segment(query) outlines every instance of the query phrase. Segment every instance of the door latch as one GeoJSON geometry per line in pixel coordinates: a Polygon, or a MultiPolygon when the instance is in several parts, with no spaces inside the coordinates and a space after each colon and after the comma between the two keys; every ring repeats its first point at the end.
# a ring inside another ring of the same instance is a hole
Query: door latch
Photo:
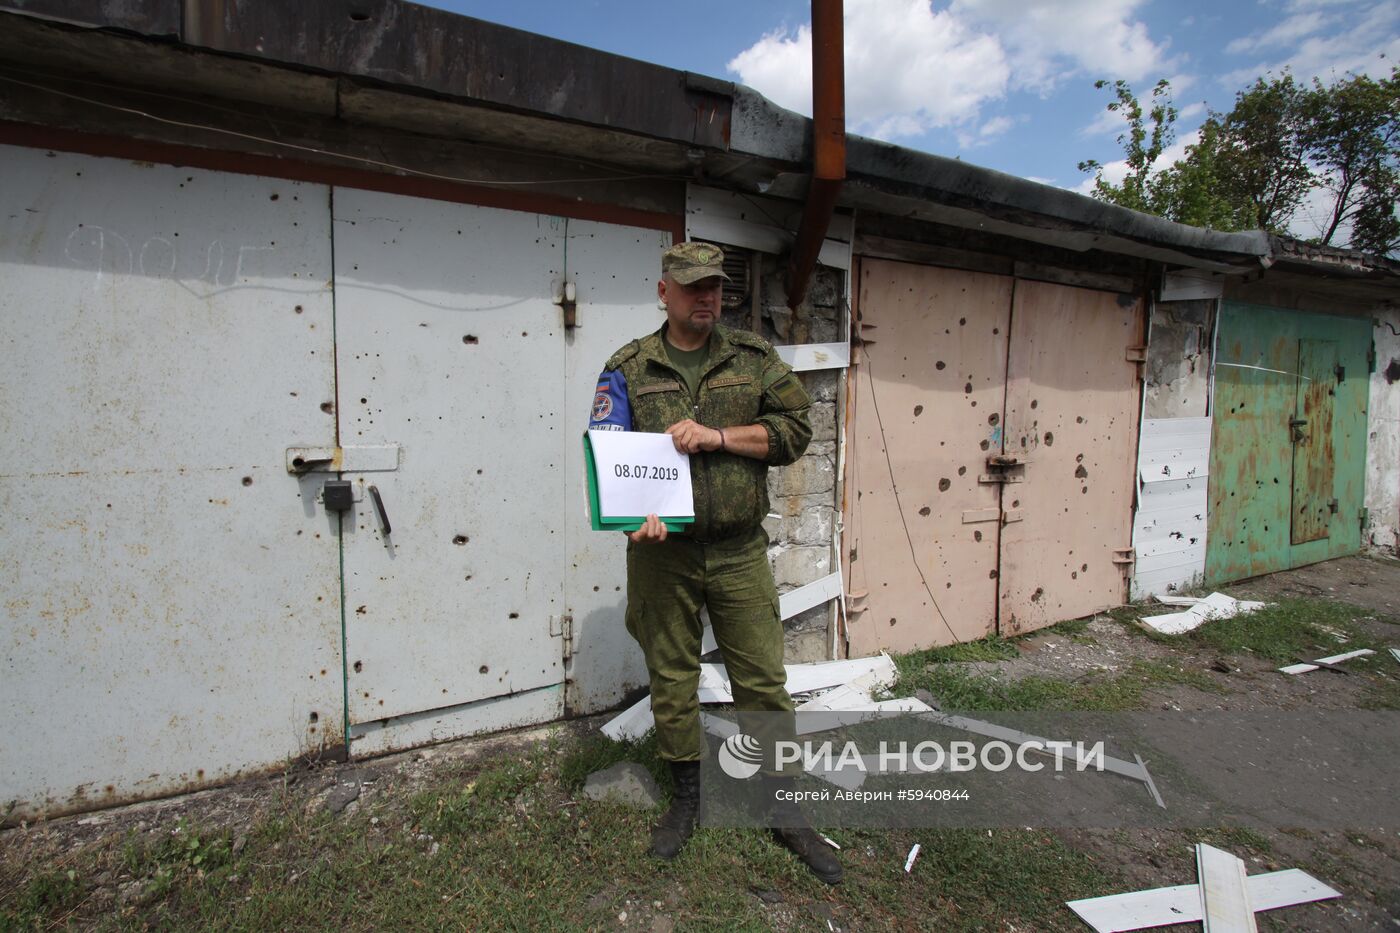
{"type": "Polygon", "coordinates": [[[322,495],[322,500],[325,507],[328,511],[344,512],[349,510],[353,507],[354,495],[351,482],[347,480],[330,480],[323,484],[322,495]]]}
{"type": "Polygon", "coordinates": [[[1025,467],[1026,463],[1017,457],[1009,455],[991,455],[986,458],[986,466],[988,473],[979,475],[978,480],[979,484],[993,484],[997,483],[1006,484],[1024,482],[1024,475],[1020,471],[1025,467]]]}

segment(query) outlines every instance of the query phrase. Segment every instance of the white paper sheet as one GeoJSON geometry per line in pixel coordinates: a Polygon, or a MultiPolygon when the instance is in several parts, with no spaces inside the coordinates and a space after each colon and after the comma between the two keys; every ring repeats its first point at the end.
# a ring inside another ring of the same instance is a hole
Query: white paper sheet
{"type": "Polygon", "coordinates": [[[670,435],[625,431],[590,431],[589,435],[597,476],[600,514],[604,519],[648,516],[654,514],[669,518],[694,517],[689,456],[677,451],[670,435]]]}

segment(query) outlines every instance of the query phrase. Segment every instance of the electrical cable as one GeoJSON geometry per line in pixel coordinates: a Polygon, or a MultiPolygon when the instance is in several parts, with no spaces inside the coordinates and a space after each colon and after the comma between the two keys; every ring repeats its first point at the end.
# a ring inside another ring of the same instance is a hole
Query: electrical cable
{"type": "Polygon", "coordinates": [[[868,366],[871,400],[881,438],[881,442],[888,468],[897,510],[901,520],[913,563],[925,590],[928,594],[940,619],[947,629],[955,644],[962,642],[944,615],[927,581],[919,563],[900,497],[889,452],[889,445],[886,438],[876,396],[873,372],[873,363],[866,344],[862,342],[860,346],[868,366]]]}
{"type": "Polygon", "coordinates": [[[424,171],[385,161],[367,158],[269,138],[218,127],[171,119],[144,111],[82,96],[0,74],[0,80],[87,104],[136,116],[172,126],[225,135],[279,147],[388,169],[409,175],[457,183],[491,186],[520,186],[619,181],[641,179],[687,179],[689,176],[656,174],[621,174],[599,177],[583,177],[531,180],[506,180],[462,177],[424,171]]]}

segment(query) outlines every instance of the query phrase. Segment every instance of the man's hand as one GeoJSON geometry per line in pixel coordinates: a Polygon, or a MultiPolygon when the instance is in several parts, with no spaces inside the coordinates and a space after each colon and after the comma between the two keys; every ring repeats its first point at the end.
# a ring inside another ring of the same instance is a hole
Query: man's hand
{"type": "Polygon", "coordinates": [[[649,514],[641,528],[634,532],[626,533],[629,540],[635,543],[658,543],[666,540],[668,532],[664,524],[656,514],[649,514]]]}
{"type": "Polygon", "coordinates": [[[672,436],[675,448],[680,452],[688,454],[704,451],[718,450],[721,446],[723,438],[719,430],[704,426],[690,419],[676,423],[668,428],[665,433],[672,436]]]}

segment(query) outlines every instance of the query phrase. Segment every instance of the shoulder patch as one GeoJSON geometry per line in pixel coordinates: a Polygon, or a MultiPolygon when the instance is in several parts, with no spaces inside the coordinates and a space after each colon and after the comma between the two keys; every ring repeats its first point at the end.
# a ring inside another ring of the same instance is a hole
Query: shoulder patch
{"type": "Polygon", "coordinates": [[[788,371],[773,383],[768,390],[769,394],[786,410],[792,411],[808,407],[811,403],[810,397],[794,372],[788,371]]]}
{"type": "Polygon", "coordinates": [[[604,366],[605,370],[615,370],[619,368],[622,363],[635,356],[640,351],[640,344],[638,340],[633,340],[613,354],[606,362],[604,366]]]}

